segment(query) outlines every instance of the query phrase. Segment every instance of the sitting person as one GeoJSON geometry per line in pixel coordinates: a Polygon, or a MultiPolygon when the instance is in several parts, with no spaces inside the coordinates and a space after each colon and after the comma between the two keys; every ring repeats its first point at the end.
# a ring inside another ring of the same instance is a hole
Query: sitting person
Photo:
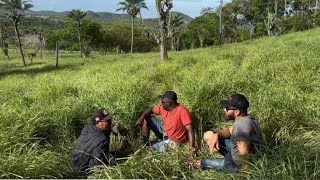
{"type": "Polygon", "coordinates": [[[195,162],[196,166],[206,169],[213,169],[225,171],[230,172],[236,172],[240,170],[247,170],[248,166],[247,162],[250,161],[250,154],[254,154],[257,150],[257,146],[262,143],[262,132],[258,122],[254,117],[248,115],[247,110],[249,106],[249,103],[246,97],[240,94],[233,94],[227,100],[223,100],[220,102],[222,107],[224,107],[225,117],[226,120],[233,120],[234,122],[233,126],[231,127],[220,130],[218,133],[213,133],[212,131],[208,131],[204,133],[204,139],[207,144],[209,148],[210,153],[214,152],[218,152],[222,154],[225,158],[204,158],[195,162]]]}
{"type": "Polygon", "coordinates": [[[99,164],[108,164],[108,159],[107,157],[109,153],[110,135],[112,131],[115,135],[119,133],[122,135],[126,135],[127,131],[124,127],[112,124],[112,121],[111,121],[113,114],[109,113],[105,108],[100,108],[95,111],[92,115],[92,122],[91,122],[85,126],[81,133],[71,154],[71,163],[74,169],[85,173],[87,169],[99,164]]]}
{"type": "Polygon", "coordinates": [[[177,96],[175,92],[171,91],[166,91],[164,94],[159,96],[161,99],[161,105],[157,105],[150,108],[146,109],[139,119],[137,120],[136,125],[141,126],[143,139],[145,143],[149,143],[149,138],[150,130],[152,130],[158,138],[163,141],[153,144],[153,147],[159,152],[166,150],[174,149],[184,143],[189,142],[189,153],[193,154],[194,148],[194,132],[192,128],[192,124],[190,115],[188,110],[177,102],[177,96]],[[162,121],[151,115],[153,114],[161,115],[162,121]]]}

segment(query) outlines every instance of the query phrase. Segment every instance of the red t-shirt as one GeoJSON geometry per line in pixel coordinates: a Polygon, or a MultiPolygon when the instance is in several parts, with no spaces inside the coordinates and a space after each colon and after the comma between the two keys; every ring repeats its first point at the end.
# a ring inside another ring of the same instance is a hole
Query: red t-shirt
{"type": "Polygon", "coordinates": [[[163,116],[162,117],[165,132],[170,139],[175,140],[181,143],[188,141],[188,133],[186,128],[185,127],[186,125],[191,124],[191,118],[188,110],[184,107],[180,105],[177,106],[172,112],[164,110],[164,109],[161,104],[160,106],[154,106],[152,110],[154,114],[163,116]]]}

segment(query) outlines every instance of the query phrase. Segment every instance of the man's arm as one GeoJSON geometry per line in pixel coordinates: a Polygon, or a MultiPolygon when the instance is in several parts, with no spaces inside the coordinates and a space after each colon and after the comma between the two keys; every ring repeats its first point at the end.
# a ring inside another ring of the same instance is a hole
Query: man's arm
{"type": "Polygon", "coordinates": [[[238,148],[241,161],[241,170],[246,170],[248,169],[248,165],[247,163],[249,159],[249,145],[251,145],[247,142],[243,141],[237,141],[237,144],[238,148]]]}
{"type": "Polygon", "coordinates": [[[152,108],[147,108],[149,109],[146,109],[137,121],[136,124],[136,126],[142,126],[143,122],[143,121],[146,117],[151,115],[152,113],[153,115],[152,108]]]}
{"type": "Polygon", "coordinates": [[[209,149],[210,153],[214,152],[215,151],[219,150],[219,138],[229,138],[231,137],[232,127],[228,127],[230,128],[225,128],[221,130],[217,133],[215,133],[212,135],[212,139],[210,139],[209,149]],[[213,147],[210,147],[211,146],[213,147]]]}
{"type": "Polygon", "coordinates": [[[194,132],[192,128],[192,124],[189,124],[184,127],[186,128],[188,132],[189,148],[189,153],[190,153],[192,154],[194,149],[195,139],[195,137],[194,132]]]}
{"type": "Polygon", "coordinates": [[[225,128],[221,130],[216,134],[218,134],[218,138],[230,138],[231,137],[232,127],[228,127],[230,128],[225,128]]]}
{"type": "Polygon", "coordinates": [[[115,124],[110,125],[112,126],[111,130],[113,133],[113,134],[117,136],[119,134],[123,135],[121,136],[126,136],[128,134],[128,130],[123,126],[115,124]]]}

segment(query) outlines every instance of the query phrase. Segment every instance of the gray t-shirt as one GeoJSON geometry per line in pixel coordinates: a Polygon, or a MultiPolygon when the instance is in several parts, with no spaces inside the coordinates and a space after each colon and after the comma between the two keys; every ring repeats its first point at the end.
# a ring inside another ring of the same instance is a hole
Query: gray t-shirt
{"type": "Polygon", "coordinates": [[[262,132],[258,122],[257,121],[254,117],[248,116],[244,116],[239,119],[234,123],[231,136],[231,139],[233,143],[233,146],[231,150],[232,158],[234,162],[237,167],[240,167],[241,163],[238,147],[236,142],[238,141],[242,141],[247,142],[250,144],[249,153],[254,154],[256,151],[257,145],[261,144],[262,142],[262,132]]]}

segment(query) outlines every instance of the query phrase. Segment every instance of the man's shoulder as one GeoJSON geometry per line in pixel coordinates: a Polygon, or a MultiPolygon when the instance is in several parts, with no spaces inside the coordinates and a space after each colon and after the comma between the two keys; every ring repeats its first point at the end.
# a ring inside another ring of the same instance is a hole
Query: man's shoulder
{"type": "Polygon", "coordinates": [[[189,110],[184,106],[179,104],[178,107],[177,107],[179,112],[188,112],[189,114],[189,110]]]}
{"type": "Polygon", "coordinates": [[[85,125],[84,130],[84,131],[88,133],[95,132],[96,131],[95,126],[93,123],[89,123],[85,125]]]}
{"type": "Polygon", "coordinates": [[[105,134],[98,128],[92,123],[88,123],[84,128],[83,130],[86,135],[87,133],[87,136],[91,136],[91,138],[94,137],[104,138],[105,136],[105,134]]]}
{"type": "Polygon", "coordinates": [[[240,118],[234,122],[233,127],[234,128],[242,127],[242,128],[246,127],[250,127],[250,123],[251,124],[253,120],[255,120],[253,117],[249,116],[245,116],[240,118]]]}
{"type": "Polygon", "coordinates": [[[241,123],[249,123],[253,121],[256,121],[256,118],[252,116],[248,115],[248,116],[239,117],[241,118],[236,122],[241,123]]]}

